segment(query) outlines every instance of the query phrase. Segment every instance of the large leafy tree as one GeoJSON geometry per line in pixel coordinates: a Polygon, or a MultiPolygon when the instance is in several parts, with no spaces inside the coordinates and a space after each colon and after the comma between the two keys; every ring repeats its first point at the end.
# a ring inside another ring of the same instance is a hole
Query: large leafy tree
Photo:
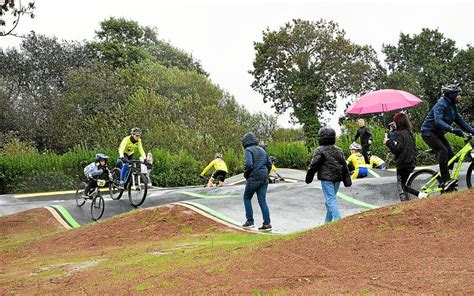
{"type": "Polygon", "coordinates": [[[424,99],[428,101],[431,107],[440,98],[440,86],[450,81],[453,77],[453,73],[450,65],[457,51],[454,41],[445,37],[439,30],[423,29],[420,34],[411,36],[402,32],[397,45],[384,45],[382,51],[386,56],[385,62],[387,63],[390,74],[400,72],[405,73],[416,79],[423,90],[424,99]]]}
{"type": "Polygon", "coordinates": [[[208,75],[203,69],[199,62],[195,60],[192,56],[174,47],[167,42],[158,39],[157,29],[139,25],[138,22],[121,18],[114,18],[112,17],[100,23],[100,30],[96,31],[96,40],[88,45],[96,51],[101,61],[110,65],[116,68],[129,67],[136,63],[151,61],[157,62],[167,67],[176,67],[182,70],[189,71],[194,70],[201,74],[208,75]]]}
{"type": "MultiPolygon", "coordinates": [[[[461,82],[464,88],[462,109],[465,116],[468,120],[473,120],[473,97],[472,88],[474,76],[473,59],[474,59],[472,47],[470,46],[465,50],[459,50],[453,40],[445,37],[442,33],[437,30],[433,30],[425,28],[420,33],[412,35],[401,33],[399,40],[397,45],[384,45],[382,50],[386,57],[385,61],[388,65],[389,75],[388,80],[401,82],[398,78],[403,76],[406,77],[405,82],[397,85],[401,89],[409,91],[421,97],[428,104],[427,108],[432,107],[441,96],[441,89],[442,85],[455,81],[461,82]]],[[[417,110],[422,112],[421,121],[426,114],[427,110],[417,110]]],[[[420,125],[420,118],[415,118],[415,126],[420,125]]],[[[416,112],[411,112],[415,116],[416,112]]]]}
{"type": "Polygon", "coordinates": [[[336,23],[322,20],[314,22],[297,19],[287,23],[277,31],[267,30],[263,32],[263,41],[254,43],[256,55],[253,65],[254,69],[250,71],[254,78],[252,88],[262,94],[264,102],[271,102],[277,113],[282,113],[289,109],[292,110],[291,117],[303,125],[307,145],[314,145],[320,124],[319,118],[324,111],[335,111],[337,99],[355,95],[373,88],[381,70],[374,50],[367,46],[356,45],[345,37],[345,32],[339,28],[336,23]]]}

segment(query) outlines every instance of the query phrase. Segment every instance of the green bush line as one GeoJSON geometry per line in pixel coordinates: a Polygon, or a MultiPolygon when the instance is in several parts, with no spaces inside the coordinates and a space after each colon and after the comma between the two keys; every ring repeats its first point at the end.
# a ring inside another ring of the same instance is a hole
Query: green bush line
{"type": "MultiPolygon", "coordinates": [[[[13,193],[36,192],[73,189],[83,175],[82,171],[84,164],[92,162],[96,153],[105,153],[111,157],[109,168],[114,166],[119,153],[115,150],[88,150],[83,147],[61,155],[50,153],[40,154],[34,151],[30,151],[26,153],[10,155],[5,153],[0,156],[0,194],[13,193]]],[[[164,149],[153,149],[154,166],[150,174],[154,186],[167,187],[203,184],[198,175],[211,159],[206,160],[196,159],[188,151],[182,150],[177,154],[173,154],[164,149]]],[[[314,149],[309,149],[301,142],[292,142],[274,143],[270,142],[268,146],[268,154],[277,157],[277,167],[301,169],[306,169],[314,149]]],[[[234,175],[243,172],[243,150],[237,151],[230,149],[223,151],[224,157],[229,169],[229,175],[234,175]]],[[[375,126],[371,128],[374,138],[371,148],[374,154],[384,158],[388,150],[382,143],[385,131],[382,127],[375,126]]],[[[349,156],[349,146],[352,142],[357,126],[352,124],[346,124],[342,135],[338,137],[336,144],[344,150],[346,157],[349,156]]],[[[429,148],[417,133],[418,165],[424,165],[437,163],[433,155],[424,151],[429,148]]],[[[461,149],[464,144],[461,138],[447,134],[447,138],[453,146],[454,151],[461,149]]]]}

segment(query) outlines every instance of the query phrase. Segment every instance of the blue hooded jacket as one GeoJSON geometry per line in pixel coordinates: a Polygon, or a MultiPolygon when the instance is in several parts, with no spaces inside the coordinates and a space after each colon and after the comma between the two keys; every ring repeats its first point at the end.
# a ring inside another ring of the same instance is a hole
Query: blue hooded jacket
{"type": "Polygon", "coordinates": [[[454,101],[455,98],[451,97],[441,97],[438,101],[433,107],[428,114],[423,123],[421,127],[421,133],[432,132],[436,134],[443,135],[447,132],[451,132],[453,130],[452,123],[455,122],[464,130],[473,134],[474,134],[474,130],[462,117],[458,112],[457,107],[454,101]]]}
{"type": "Polygon", "coordinates": [[[245,149],[244,172],[244,176],[248,181],[252,180],[259,181],[268,181],[268,176],[270,169],[271,171],[272,164],[265,150],[257,145],[258,142],[256,137],[253,133],[249,132],[244,135],[242,141],[242,145],[245,149]]]}

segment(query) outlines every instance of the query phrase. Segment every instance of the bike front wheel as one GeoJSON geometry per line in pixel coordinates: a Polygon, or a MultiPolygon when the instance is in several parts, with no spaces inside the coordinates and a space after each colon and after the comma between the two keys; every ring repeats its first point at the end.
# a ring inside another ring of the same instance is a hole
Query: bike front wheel
{"type": "Polygon", "coordinates": [[[105,208],[105,203],[104,199],[101,194],[97,194],[93,199],[91,205],[91,215],[93,220],[95,221],[99,220],[102,216],[104,212],[105,208]]]}
{"type": "Polygon", "coordinates": [[[142,173],[138,174],[133,174],[131,177],[135,179],[135,186],[131,181],[128,185],[128,193],[130,202],[132,206],[137,207],[141,205],[145,201],[147,193],[148,186],[147,184],[147,180],[146,176],[142,173]]]}
{"type": "Polygon", "coordinates": [[[474,183],[474,177],[472,173],[474,169],[474,161],[473,161],[468,168],[466,176],[466,180],[467,186],[468,188],[472,188],[472,184],[474,183]]]}
{"type": "Polygon", "coordinates": [[[80,207],[82,207],[86,201],[85,197],[84,199],[85,193],[86,183],[84,182],[79,182],[79,183],[76,188],[75,198],[77,206],[80,207]]]}
{"type": "Polygon", "coordinates": [[[123,189],[119,189],[120,180],[120,176],[121,170],[118,168],[114,168],[114,170],[112,172],[112,182],[109,183],[109,194],[112,200],[118,200],[122,197],[123,193],[123,189]]]}
{"type": "Polygon", "coordinates": [[[421,169],[421,170],[414,172],[410,177],[407,182],[407,186],[429,195],[429,196],[441,194],[441,188],[439,187],[440,183],[439,182],[439,178],[434,178],[437,174],[434,170],[428,169],[421,169]]]}

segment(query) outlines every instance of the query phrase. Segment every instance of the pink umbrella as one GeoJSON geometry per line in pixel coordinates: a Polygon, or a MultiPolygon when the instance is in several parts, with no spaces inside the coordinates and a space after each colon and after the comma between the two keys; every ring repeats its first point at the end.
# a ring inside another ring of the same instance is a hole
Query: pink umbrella
{"type": "Polygon", "coordinates": [[[399,90],[385,89],[371,92],[364,95],[355,101],[345,112],[347,114],[357,114],[380,113],[411,107],[412,107],[422,102],[422,100],[415,96],[407,92],[399,90]]]}

